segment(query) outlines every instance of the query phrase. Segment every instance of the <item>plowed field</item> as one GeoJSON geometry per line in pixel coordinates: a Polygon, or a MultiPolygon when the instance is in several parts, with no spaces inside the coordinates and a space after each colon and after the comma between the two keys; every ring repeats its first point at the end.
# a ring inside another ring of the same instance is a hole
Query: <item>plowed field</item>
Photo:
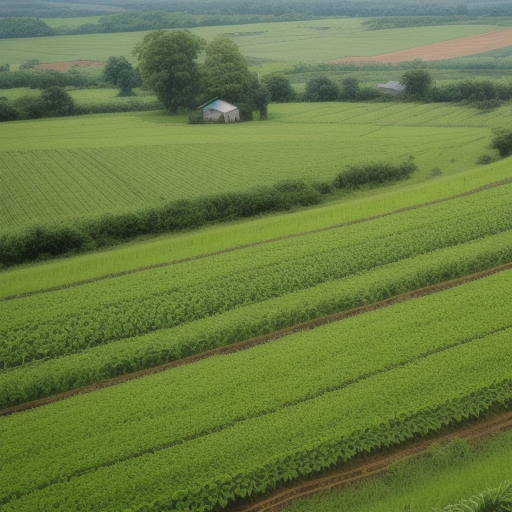
{"type": "Polygon", "coordinates": [[[504,29],[491,32],[459,38],[443,42],[431,44],[405,50],[369,57],[351,57],[328,61],[326,62],[332,64],[346,62],[369,62],[392,63],[407,61],[411,61],[418,58],[424,61],[440,60],[466,56],[493,50],[512,45],[512,29],[504,29]]]}

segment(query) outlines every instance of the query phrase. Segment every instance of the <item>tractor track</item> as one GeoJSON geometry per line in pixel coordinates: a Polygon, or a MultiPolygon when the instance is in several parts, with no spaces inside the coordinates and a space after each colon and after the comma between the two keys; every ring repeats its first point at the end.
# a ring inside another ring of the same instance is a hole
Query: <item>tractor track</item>
{"type": "Polygon", "coordinates": [[[255,503],[241,507],[233,507],[230,512],[275,512],[297,500],[307,498],[322,492],[337,488],[341,488],[364,480],[381,476],[385,473],[390,464],[400,459],[412,459],[425,454],[432,445],[450,440],[456,437],[470,442],[474,442],[498,432],[512,428],[512,410],[457,430],[433,437],[427,440],[422,440],[403,448],[396,448],[392,453],[370,456],[360,461],[350,464],[342,470],[329,470],[328,474],[284,489],[267,496],[255,503]]]}
{"type": "Polygon", "coordinates": [[[429,295],[474,281],[508,269],[512,269],[512,261],[503,265],[459,278],[417,289],[374,303],[310,320],[302,323],[267,334],[213,349],[155,367],[142,370],[60,393],[0,410],[0,416],[6,416],[59,401],[81,394],[89,393],[98,390],[192,363],[213,356],[230,354],[272,341],[299,332],[309,330],[354,316],[362,314],[413,299],[429,295]]]}
{"type": "Polygon", "coordinates": [[[208,253],[201,254],[185,258],[174,260],[109,274],[70,283],[62,285],[4,297],[0,298],[0,302],[13,300],[75,287],[146,271],[212,257],[223,254],[289,239],[296,238],[352,225],[366,222],[412,210],[417,209],[471,195],[492,188],[505,185],[512,183],[512,178],[507,178],[487,184],[465,192],[443,198],[404,207],[377,215],[367,217],[312,230],[245,244],[235,246],[208,253]]]}

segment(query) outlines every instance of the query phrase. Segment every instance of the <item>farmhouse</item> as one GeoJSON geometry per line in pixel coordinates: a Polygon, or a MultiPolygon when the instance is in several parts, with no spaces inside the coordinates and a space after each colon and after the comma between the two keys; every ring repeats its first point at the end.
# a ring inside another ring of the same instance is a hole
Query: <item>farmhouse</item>
{"type": "Polygon", "coordinates": [[[235,106],[218,98],[214,98],[197,108],[203,109],[203,121],[208,122],[217,122],[223,117],[224,123],[240,121],[240,113],[238,107],[235,106]]]}
{"type": "Polygon", "coordinates": [[[405,88],[406,87],[399,82],[397,81],[388,81],[387,83],[383,84],[377,84],[377,87],[383,91],[384,92],[388,92],[393,94],[397,94],[403,92],[405,88]]]}

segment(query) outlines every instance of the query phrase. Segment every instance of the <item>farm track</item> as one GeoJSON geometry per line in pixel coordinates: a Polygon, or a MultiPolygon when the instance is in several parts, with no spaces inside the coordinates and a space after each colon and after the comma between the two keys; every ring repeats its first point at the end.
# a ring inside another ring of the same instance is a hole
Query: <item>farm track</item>
{"type": "Polygon", "coordinates": [[[381,476],[385,473],[389,465],[400,459],[412,459],[425,454],[432,445],[446,441],[456,437],[470,442],[474,442],[498,432],[512,428],[512,412],[509,411],[452,432],[436,436],[426,440],[419,441],[404,448],[397,448],[390,454],[370,456],[360,461],[352,463],[348,467],[341,470],[330,470],[327,475],[278,491],[249,506],[232,508],[230,512],[275,512],[297,500],[307,498],[324,491],[347,486],[364,480],[381,476]]]}
{"type": "Polygon", "coordinates": [[[362,57],[350,57],[326,61],[325,64],[334,64],[350,62],[368,63],[366,62],[394,63],[408,61],[412,61],[418,58],[424,61],[442,60],[472,55],[510,46],[512,35],[512,29],[503,29],[490,32],[458,38],[446,41],[374,56],[362,57]]]}
{"type": "Polygon", "coordinates": [[[111,379],[99,382],[33,401],[0,410],[0,417],[28,410],[59,401],[81,394],[88,393],[185,365],[217,355],[223,355],[233,353],[272,341],[299,332],[309,330],[357,315],[376,310],[413,299],[429,295],[477,280],[505,270],[512,269],[512,262],[460,278],[417,289],[371,304],[321,317],[264,335],[210,350],[155,367],[127,374],[111,379]]]}
{"type": "Polygon", "coordinates": [[[179,264],[187,262],[211,257],[226,253],[242,250],[252,247],[268,244],[288,239],[311,235],[315,233],[336,229],[343,227],[366,222],[393,215],[406,211],[417,209],[467,196],[492,188],[512,183],[512,178],[506,178],[462,193],[435,200],[417,204],[401,208],[377,215],[354,220],[308,231],[283,236],[228,248],[213,252],[170,261],[105,275],[54,287],[45,288],[40,290],[0,298],[0,302],[22,298],[40,294],[47,293],[80,286],[145,271],[179,264]]]}

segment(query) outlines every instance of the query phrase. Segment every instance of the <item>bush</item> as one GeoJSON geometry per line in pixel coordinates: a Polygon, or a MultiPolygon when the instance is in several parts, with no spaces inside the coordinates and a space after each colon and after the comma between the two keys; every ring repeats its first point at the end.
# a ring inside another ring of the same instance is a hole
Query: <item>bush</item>
{"type": "Polygon", "coordinates": [[[338,85],[327,77],[323,76],[317,78],[313,78],[307,81],[304,96],[305,101],[312,102],[318,102],[337,101],[339,100],[340,92],[338,85]]]}
{"type": "Polygon", "coordinates": [[[383,162],[373,162],[355,165],[349,165],[344,172],[338,174],[333,183],[336,188],[344,189],[345,188],[357,188],[363,185],[377,185],[388,181],[401,180],[407,178],[418,169],[411,156],[408,160],[399,165],[383,162]]]}
{"type": "Polygon", "coordinates": [[[477,165],[486,165],[492,163],[493,159],[490,155],[483,155],[479,156],[476,162],[477,165]]]}
{"type": "Polygon", "coordinates": [[[494,136],[491,143],[490,148],[498,150],[500,157],[503,158],[510,156],[512,153],[512,129],[499,128],[494,130],[494,136]]]}

